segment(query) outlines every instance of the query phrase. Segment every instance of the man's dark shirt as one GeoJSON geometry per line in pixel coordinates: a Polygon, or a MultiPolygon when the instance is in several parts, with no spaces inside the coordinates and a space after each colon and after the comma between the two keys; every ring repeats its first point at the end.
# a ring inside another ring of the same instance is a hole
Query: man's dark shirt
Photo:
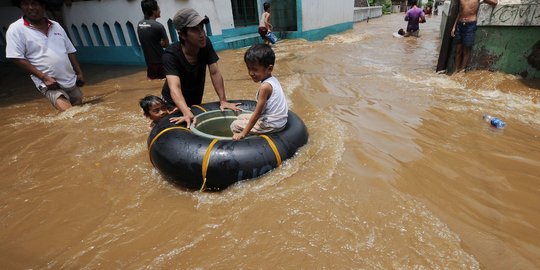
{"type": "MultiPolygon", "coordinates": [[[[188,106],[199,104],[201,104],[204,91],[206,72],[206,66],[217,62],[219,58],[216,53],[211,42],[207,36],[206,47],[200,49],[197,58],[197,62],[194,66],[188,62],[181,48],[181,43],[179,42],[173,44],[166,49],[163,55],[163,63],[165,75],[175,75],[180,77],[182,93],[188,106]]],[[[165,81],[162,91],[162,95],[166,102],[175,106],[174,102],[172,99],[167,81],[165,81]]]]}
{"type": "Polygon", "coordinates": [[[141,45],[144,55],[147,66],[151,64],[158,64],[162,63],[162,59],[163,49],[160,43],[162,39],[168,39],[164,26],[160,23],[154,20],[145,20],[140,21],[137,26],[137,32],[141,45]]]}

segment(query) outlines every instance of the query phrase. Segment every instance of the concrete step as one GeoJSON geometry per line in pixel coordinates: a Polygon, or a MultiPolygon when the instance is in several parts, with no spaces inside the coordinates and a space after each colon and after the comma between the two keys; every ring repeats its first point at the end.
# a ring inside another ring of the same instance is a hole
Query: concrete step
{"type": "Polygon", "coordinates": [[[226,38],[223,40],[228,49],[234,49],[246,47],[250,46],[254,44],[262,43],[263,41],[259,34],[257,33],[249,33],[251,34],[246,34],[232,37],[226,38]]]}

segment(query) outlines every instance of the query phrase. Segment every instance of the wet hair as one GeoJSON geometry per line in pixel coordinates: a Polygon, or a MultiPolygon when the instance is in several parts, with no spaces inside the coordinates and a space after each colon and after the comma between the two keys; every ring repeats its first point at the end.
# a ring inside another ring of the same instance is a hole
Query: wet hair
{"type": "Polygon", "coordinates": [[[165,104],[164,100],[161,98],[154,95],[148,95],[141,99],[140,98],[139,104],[142,109],[143,109],[144,115],[147,115],[147,117],[150,113],[150,106],[157,103],[165,104]]]}
{"type": "MultiPolygon", "coordinates": [[[[22,0],[12,0],[12,4],[18,7],[19,8],[21,8],[21,4],[22,0]]],[[[47,7],[47,1],[45,0],[34,0],[37,2],[46,7],[47,7]]]]}
{"type": "Polygon", "coordinates": [[[188,27],[185,27],[177,31],[178,37],[180,41],[181,44],[183,45],[185,42],[185,40],[183,39],[181,34],[185,34],[183,35],[187,36],[188,27]]]}
{"type": "Polygon", "coordinates": [[[270,7],[270,3],[266,2],[263,4],[264,11],[268,11],[268,10],[270,7]]]}
{"type": "Polygon", "coordinates": [[[403,36],[404,34],[405,36],[405,31],[401,28],[400,30],[399,28],[398,34],[403,36]]]}
{"type": "Polygon", "coordinates": [[[158,9],[158,5],[156,0],[142,0],[141,3],[141,7],[145,18],[147,18],[153,15],[153,12],[158,9]]]}
{"type": "Polygon", "coordinates": [[[244,60],[246,64],[259,64],[265,67],[275,64],[275,53],[269,45],[265,44],[255,44],[250,47],[245,53],[244,60]]]}
{"type": "Polygon", "coordinates": [[[408,0],[409,4],[409,6],[412,6],[417,5],[417,0],[408,0]]]}

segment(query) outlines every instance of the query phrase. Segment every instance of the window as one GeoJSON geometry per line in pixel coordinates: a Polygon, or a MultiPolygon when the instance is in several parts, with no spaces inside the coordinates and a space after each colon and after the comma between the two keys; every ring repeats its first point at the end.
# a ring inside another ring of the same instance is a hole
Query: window
{"type": "Polygon", "coordinates": [[[232,6],[233,16],[235,27],[244,26],[254,25],[258,25],[258,19],[257,0],[232,0],[232,6]]]}

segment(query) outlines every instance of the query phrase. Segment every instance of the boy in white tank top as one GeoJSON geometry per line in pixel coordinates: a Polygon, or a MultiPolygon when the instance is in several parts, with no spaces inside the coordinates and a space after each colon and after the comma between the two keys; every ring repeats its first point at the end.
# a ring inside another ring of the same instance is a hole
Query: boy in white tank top
{"type": "Polygon", "coordinates": [[[231,125],[234,140],[240,140],[244,138],[248,135],[267,133],[282,130],[285,126],[287,122],[288,112],[288,105],[282,88],[277,78],[273,77],[272,73],[275,62],[275,55],[271,47],[266,44],[257,44],[250,47],[245,53],[244,58],[249,74],[253,81],[261,83],[256,95],[257,104],[253,113],[239,115],[237,119],[231,125]]]}

